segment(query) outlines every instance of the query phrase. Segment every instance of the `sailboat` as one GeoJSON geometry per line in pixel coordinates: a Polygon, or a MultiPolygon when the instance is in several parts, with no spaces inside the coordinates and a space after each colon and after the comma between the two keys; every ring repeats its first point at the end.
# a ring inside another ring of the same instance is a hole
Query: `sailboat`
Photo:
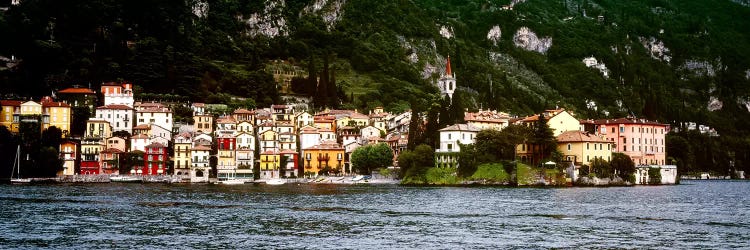
{"type": "Polygon", "coordinates": [[[29,178],[20,178],[20,144],[17,148],[17,151],[14,163],[13,169],[11,173],[11,183],[14,184],[24,184],[31,183],[31,179],[29,178]],[[17,177],[13,178],[13,170],[17,171],[16,172],[16,176],[17,177]]]}

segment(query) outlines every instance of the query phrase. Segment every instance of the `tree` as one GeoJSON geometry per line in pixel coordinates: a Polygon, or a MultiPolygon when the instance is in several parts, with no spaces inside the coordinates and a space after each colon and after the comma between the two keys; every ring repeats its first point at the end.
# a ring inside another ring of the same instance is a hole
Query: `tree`
{"type": "Polygon", "coordinates": [[[635,165],[631,158],[626,155],[622,153],[612,153],[612,159],[610,162],[611,167],[617,174],[621,179],[633,182],[634,181],[635,165]]]}
{"type": "Polygon", "coordinates": [[[58,152],[57,147],[44,147],[40,149],[40,150],[35,160],[36,163],[34,167],[35,172],[31,175],[42,177],[50,177],[54,176],[63,169],[63,160],[59,156],[58,152]]]}
{"type": "Polygon", "coordinates": [[[370,174],[374,169],[386,167],[392,165],[393,155],[392,151],[388,145],[384,143],[380,143],[373,145],[368,145],[357,148],[352,154],[351,159],[352,167],[358,172],[364,174],[370,174]]]}
{"type": "Polygon", "coordinates": [[[59,147],[62,140],[62,131],[58,128],[54,126],[51,126],[42,132],[41,142],[41,146],[46,147],[60,148],[59,147]]]}
{"type": "Polygon", "coordinates": [[[71,109],[72,116],[71,121],[70,127],[71,125],[71,135],[76,135],[81,136],[85,134],[87,121],[91,116],[91,112],[89,108],[84,106],[79,106],[73,107],[71,109]]]}
{"type": "Polygon", "coordinates": [[[545,118],[544,114],[540,114],[538,120],[535,122],[533,130],[533,135],[531,139],[533,150],[532,164],[537,165],[550,156],[557,147],[556,139],[552,130],[547,123],[547,119],[545,118]]]}
{"type": "Polygon", "coordinates": [[[400,153],[398,159],[401,172],[400,174],[403,179],[410,178],[424,179],[424,175],[429,168],[434,166],[434,152],[433,148],[425,144],[420,144],[413,150],[406,150],[400,153]]]}
{"type": "Polygon", "coordinates": [[[656,185],[661,184],[662,180],[662,178],[660,168],[649,168],[648,172],[649,180],[649,184],[656,185]]]}
{"type": "Polygon", "coordinates": [[[589,173],[595,173],[597,177],[602,178],[608,178],[612,177],[612,168],[610,164],[610,163],[603,159],[597,158],[595,158],[590,161],[590,168],[589,173]]]}
{"type": "Polygon", "coordinates": [[[130,174],[130,171],[136,166],[142,166],[144,163],[144,152],[140,151],[133,151],[127,152],[122,154],[120,158],[120,164],[119,173],[123,175],[130,174]]]}

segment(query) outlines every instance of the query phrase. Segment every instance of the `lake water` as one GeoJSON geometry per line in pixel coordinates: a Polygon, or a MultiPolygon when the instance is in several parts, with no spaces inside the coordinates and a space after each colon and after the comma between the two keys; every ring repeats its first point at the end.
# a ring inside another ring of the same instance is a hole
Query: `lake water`
{"type": "Polygon", "coordinates": [[[405,187],[394,185],[285,185],[281,186],[249,185],[235,186],[144,184],[37,185],[27,186],[0,185],[0,248],[150,248],[163,249],[186,248],[252,248],[275,249],[302,248],[370,249],[417,248],[647,248],[750,248],[750,181],[683,181],[683,185],[600,188],[511,188],[405,187]]]}

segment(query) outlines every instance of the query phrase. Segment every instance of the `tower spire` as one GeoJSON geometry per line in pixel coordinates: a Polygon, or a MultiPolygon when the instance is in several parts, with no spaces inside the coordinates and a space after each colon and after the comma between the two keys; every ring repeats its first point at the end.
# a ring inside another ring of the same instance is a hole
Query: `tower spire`
{"type": "Polygon", "coordinates": [[[452,76],[451,66],[450,61],[450,56],[448,55],[446,64],[446,68],[445,75],[448,76],[452,76]]]}

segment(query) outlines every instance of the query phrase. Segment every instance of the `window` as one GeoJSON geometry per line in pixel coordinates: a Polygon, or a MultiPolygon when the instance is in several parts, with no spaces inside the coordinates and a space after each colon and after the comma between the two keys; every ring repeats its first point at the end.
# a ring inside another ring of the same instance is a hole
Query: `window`
{"type": "Polygon", "coordinates": [[[447,144],[447,148],[449,152],[450,151],[452,150],[452,144],[447,144]]]}
{"type": "Polygon", "coordinates": [[[589,147],[589,143],[586,143],[586,149],[589,150],[590,148],[589,147]]]}
{"type": "Polygon", "coordinates": [[[571,145],[569,142],[567,145],[567,150],[570,151],[571,151],[572,146],[571,145]]]}
{"type": "Polygon", "coordinates": [[[448,137],[449,141],[451,138],[451,134],[449,132],[448,137]]]}
{"type": "Polygon", "coordinates": [[[626,138],[623,138],[623,143],[626,143],[626,138]]]}

